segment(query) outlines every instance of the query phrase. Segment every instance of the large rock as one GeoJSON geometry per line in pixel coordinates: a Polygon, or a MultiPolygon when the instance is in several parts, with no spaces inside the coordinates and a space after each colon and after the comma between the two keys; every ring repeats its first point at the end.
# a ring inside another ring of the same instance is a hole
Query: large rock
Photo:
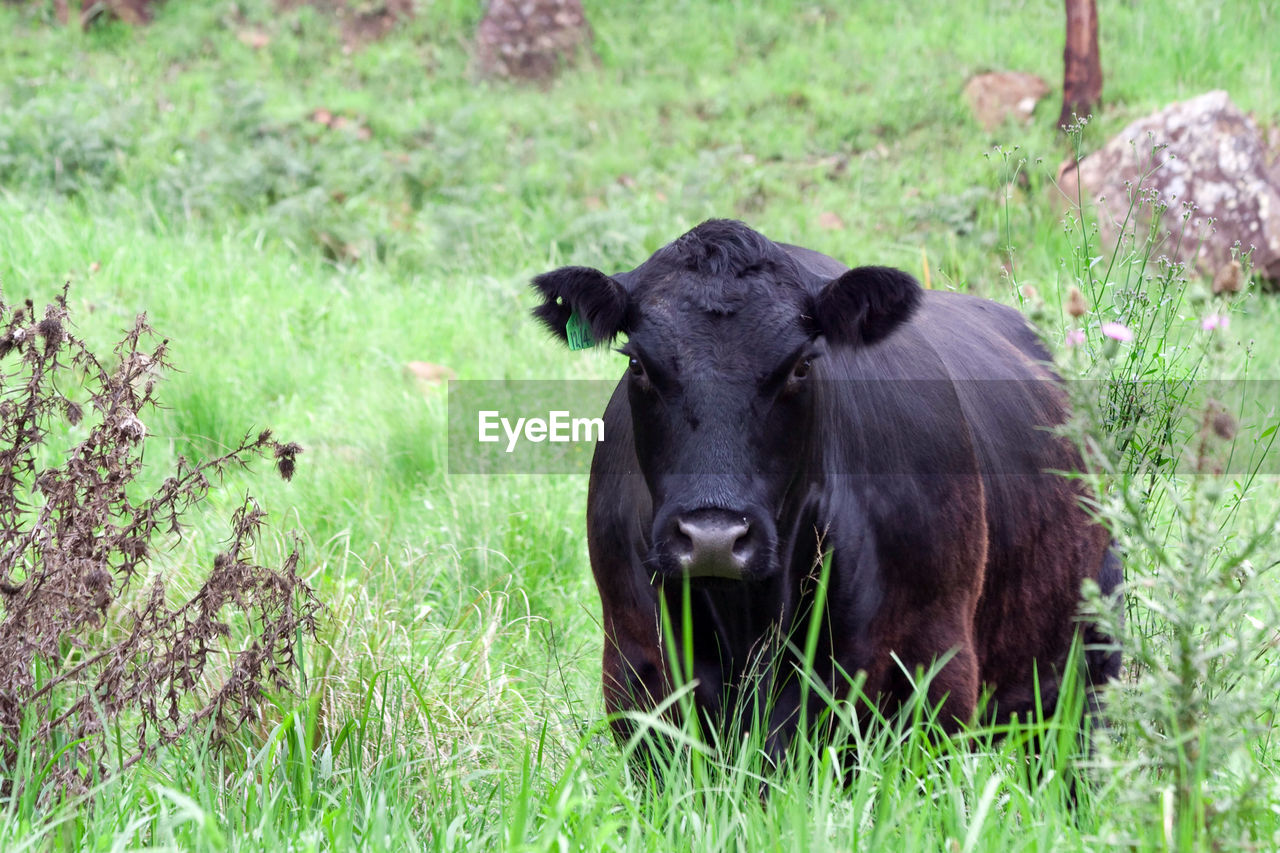
{"type": "Polygon", "coordinates": [[[1082,183],[1085,197],[1094,199],[1103,238],[1113,245],[1129,210],[1131,190],[1137,188],[1143,175],[1142,186],[1151,189],[1168,208],[1162,224],[1172,234],[1157,251],[1194,266],[1209,276],[1231,261],[1231,246],[1238,241],[1243,249],[1253,248],[1253,268],[1272,280],[1280,279],[1280,168],[1268,150],[1267,142],[1254,121],[1240,111],[1223,91],[1212,91],[1132,123],[1102,148],[1082,160],[1077,168],[1069,162],[1060,173],[1060,186],[1073,201],[1082,183]],[[1186,202],[1195,206],[1179,249],[1178,232],[1186,202]]]}
{"type": "Polygon", "coordinates": [[[583,12],[581,0],[491,0],[477,31],[475,58],[480,73],[485,76],[547,81],[564,65],[572,63],[589,48],[592,32],[583,12]]]}

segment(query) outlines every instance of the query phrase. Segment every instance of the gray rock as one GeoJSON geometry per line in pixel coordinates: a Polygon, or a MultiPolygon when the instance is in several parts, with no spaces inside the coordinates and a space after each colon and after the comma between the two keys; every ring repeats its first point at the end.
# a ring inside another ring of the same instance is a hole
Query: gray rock
{"type": "MultiPolygon", "coordinates": [[[[1280,280],[1280,167],[1269,154],[1267,141],[1254,121],[1233,105],[1225,91],[1212,91],[1132,123],[1102,148],[1082,159],[1077,170],[1072,162],[1065,165],[1058,178],[1062,191],[1074,201],[1079,185],[1096,204],[1097,220],[1104,240],[1115,245],[1139,182],[1169,208],[1161,223],[1167,238],[1157,251],[1212,275],[1231,261],[1231,248],[1237,241],[1245,251],[1253,246],[1253,268],[1268,278],[1280,280]],[[1180,244],[1184,205],[1194,205],[1180,244]]],[[[1149,209],[1139,217],[1149,219],[1149,209]]]]}

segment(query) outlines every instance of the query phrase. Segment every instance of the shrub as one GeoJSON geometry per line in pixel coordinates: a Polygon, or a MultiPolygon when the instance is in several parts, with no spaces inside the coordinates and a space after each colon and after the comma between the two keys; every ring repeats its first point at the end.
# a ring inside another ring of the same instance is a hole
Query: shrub
{"type": "MultiPolygon", "coordinates": [[[[1116,247],[1101,246],[1080,199],[1065,224],[1075,249],[1066,264],[1058,336],[1072,351],[1064,363],[1075,377],[1076,435],[1085,448],[1096,511],[1116,537],[1126,571],[1125,606],[1101,599],[1095,584],[1087,592],[1086,615],[1122,642],[1127,676],[1108,690],[1108,715],[1115,737],[1100,740],[1096,760],[1115,786],[1111,793],[1149,819],[1147,826],[1113,824],[1102,828],[1105,845],[1139,845],[1156,834],[1170,850],[1271,842],[1269,813],[1275,790],[1267,759],[1256,750],[1273,721],[1280,676],[1275,659],[1279,607],[1263,578],[1277,563],[1265,555],[1277,529],[1275,510],[1255,511],[1249,505],[1275,485],[1262,476],[1274,441],[1276,411],[1257,393],[1271,384],[1219,380],[1214,374],[1231,372],[1222,338],[1231,314],[1239,310],[1238,283],[1248,281],[1248,252],[1240,253],[1233,285],[1202,289],[1184,266],[1163,255],[1165,241],[1198,240],[1189,227],[1194,208],[1184,205],[1171,228],[1169,208],[1143,183],[1162,164],[1161,147],[1153,144],[1149,170],[1131,190],[1129,211],[1116,247]]],[[[1074,129],[1078,157],[1081,124],[1074,129]]]]}
{"type": "Polygon", "coordinates": [[[249,496],[232,516],[230,539],[193,596],[171,605],[162,575],[148,576],[155,554],[184,529],[184,515],[207,496],[213,479],[256,456],[273,455],[281,475],[290,478],[301,447],[276,441],[268,431],[247,437],[224,455],[195,464],[179,457],[175,469],[151,494],[141,497],[146,413],[155,406],[157,371],[166,367],[166,340],[156,343],[144,316],[139,316],[107,361],[96,356],[71,330],[64,292],[39,315],[31,301],[15,309],[0,301],[0,758],[3,776],[32,796],[47,788],[80,788],[110,770],[130,766],[161,745],[207,725],[216,739],[252,717],[265,691],[290,688],[298,640],[304,632],[314,633],[319,602],[298,574],[297,544],[279,568],[255,564],[251,552],[266,515],[249,496]],[[51,455],[46,445],[52,435],[80,436],[65,454],[51,455]]]}

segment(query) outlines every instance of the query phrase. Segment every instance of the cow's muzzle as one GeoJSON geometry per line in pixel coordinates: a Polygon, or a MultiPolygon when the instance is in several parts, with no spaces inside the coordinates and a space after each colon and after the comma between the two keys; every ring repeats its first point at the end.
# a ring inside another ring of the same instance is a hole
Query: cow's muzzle
{"type": "Polygon", "coordinates": [[[669,552],[683,573],[692,578],[741,579],[761,548],[759,531],[746,516],[717,509],[703,509],[675,516],[672,520],[673,529],[668,538],[669,552]]]}

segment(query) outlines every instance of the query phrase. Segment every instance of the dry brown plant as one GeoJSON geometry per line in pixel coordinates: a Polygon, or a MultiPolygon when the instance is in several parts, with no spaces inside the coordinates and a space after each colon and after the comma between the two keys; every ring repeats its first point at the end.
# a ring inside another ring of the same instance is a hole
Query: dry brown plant
{"type": "Polygon", "coordinates": [[[151,755],[155,748],[198,730],[219,739],[254,717],[268,692],[290,690],[296,682],[297,643],[305,633],[314,636],[320,603],[298,572],[298,542],[279,567],[260,566],[253,558],[254,544],[264,527],[265,514],[248,495],[233,516],[229,538],[193,596],[172,603],[163,577],[149,563],[184,532],[184,513],[203,500],[224,471],[263,456],[273,457],[280,475],[291,478],[300,446],[275,440],[269,431],[248,435],[223,455],[196,463],[179,457],[171,474],[150,494],[141,497],[146,418],[156,409],[156,385],[167,362],[168,340],[157,340],[142,314],[107,358],[99,359],[72,330],[66,290],[40,313],[31,301],[13,308],[0,297],[0,777],[7,777],[25,749],[53,763],[44,783],[75,789],[151,755]],[[55,425],[58,433],[82,437],[63,453],[46,446],[55,425]]]}

